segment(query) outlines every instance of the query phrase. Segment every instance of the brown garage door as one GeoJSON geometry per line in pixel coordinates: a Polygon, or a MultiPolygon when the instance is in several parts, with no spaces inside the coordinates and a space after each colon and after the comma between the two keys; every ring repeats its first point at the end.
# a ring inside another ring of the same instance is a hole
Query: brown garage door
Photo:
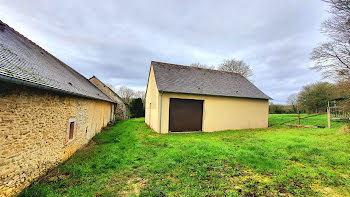
{"type": "Polygon", "coordinates": [[[202,129],[202,125],[203,105],[203,101],[201,100],[181,99],[177,99],[171,98],[170,100],[169,125],[169,131],[175,132],[182,131],[201,131],[202,129]]]}

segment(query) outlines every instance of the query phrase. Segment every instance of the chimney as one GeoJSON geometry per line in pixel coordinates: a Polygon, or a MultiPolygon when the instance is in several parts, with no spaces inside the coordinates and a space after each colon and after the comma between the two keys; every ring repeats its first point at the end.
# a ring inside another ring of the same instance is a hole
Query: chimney
{"type": "Polygon", "coordinates": [[[7,25],[0,20],[0,31],[2,31],[2,32],[6,29],[7,25]]]}

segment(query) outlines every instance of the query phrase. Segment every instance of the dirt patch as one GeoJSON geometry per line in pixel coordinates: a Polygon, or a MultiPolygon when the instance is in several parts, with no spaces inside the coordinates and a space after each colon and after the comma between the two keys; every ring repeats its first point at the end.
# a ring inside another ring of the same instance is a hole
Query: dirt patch
{"type": "Polygon", "coordinates": [[[232,176],[226,177],[227,181],[233,186],[233,189],[243,196],[271,196],[286,195],[287,193],[283,191],[278,191],[275,189],[271,188],[271,183],[273,183],[273,180],[271,178],[272,174],[261,174],[248,169],[242,170],[244,169],[238,166],[237,166],[240,170],[240,172],[232,176]]]}
{"type": "Polygon", "coordinates": [[[130,185],[130,189],[127,196],[131,196],[129,195],[132,194],[139,195],[141,190],[146,184],[146,180],[136,177],[137,178],[135,178],[128,180],[128,184],[130,185]]]}
{"type": "Polygon", "coordinates": [[[106,127],[102,127],[101,132],[110,130],[112,128],[109,126],[104,126],[106,127]]]}
{"type": "Polygon", "coordinates": [[[83,152],[93,149],[97,143],[93,140],[91,140],[87,145],[79,149],[77,152],[83,152]]]}
{"type": "Polygon", "coordinates": [[[343,126],[337,131],[340,133],[346,133],[350,134],[350,124],[348,124],[343,126]]]}
{"type": "Polygon", "coordinates": [[[147,184],[147,180],[142,178],[138,177],[136,171],[126,171],[121,173],[116,177],[111,179],[107,185],[109,191],[112,191],[112,193],[116,193],[118,197],[119,196],[132,196],[134,195],[139,196],[141,192],[141,191],[147,184]]]}
{"type": "Polygon", "coordinates": [[[63,180],[65,180],[71,178],[72,174],[69,172],[60,170],[59,168],[54,168],[54,169],[48,172],[45,176],[41,177],[39,181],[42,182],[50,183],[57,182],[63,180]]]}
{"type": "Polygon", "coordinates": [[[317,192],[323,196],[336,197],[340,197],[345,196],[341,194],[337,191],[329,187],[323,187],[318,185],[314,185],[313,189],[317,192]]]}
{"type": "Polygon", "coordinates": [[[139,196],[142,189],[143,188],[146,186],[147,181],[144,179],[137,177],[133,177],[127,180],[126,181],[126,186],[119,190],[118,194],[120,194],[117,196],[130,196],[134,195],[139,196]]]}

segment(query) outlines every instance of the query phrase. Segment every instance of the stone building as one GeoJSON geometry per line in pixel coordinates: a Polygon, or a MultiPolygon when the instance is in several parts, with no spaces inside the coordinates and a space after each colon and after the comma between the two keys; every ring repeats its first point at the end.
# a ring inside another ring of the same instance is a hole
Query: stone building
{"type": "Polygon", "coordinates": [[[76,71],[7,25],[0,21],[0,196],[9,196],[16,195],[33,181],[61,162],[67,159],[77,150],[88,143],[91,138],[98,133],[113,119],[115,101],[108,97],[87,79],[76,71]]]}
{"type": "Polygon", "coordinates": [[[129,118],[129,114],[128,105],[118,94],[109,87],[102,82],[95,76],[94,76],[89,79],[97,88],[98,88],[103,92],[110,98],[114,101],[116,102],[115,107],[115,113],[114,120],[124,120],[129,118]]]}

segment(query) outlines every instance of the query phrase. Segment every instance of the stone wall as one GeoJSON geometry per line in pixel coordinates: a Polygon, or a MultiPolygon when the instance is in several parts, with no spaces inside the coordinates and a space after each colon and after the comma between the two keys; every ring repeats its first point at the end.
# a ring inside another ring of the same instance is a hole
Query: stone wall
{"type": "Polygon", "coordinates": [[[102,82],[96,77],[93,77],[89,79],[90,81],[91,82],[97,87],[110,98],[117,102],[118,104],[116,112],[116,119],[119,120],[123,120],[128,118],[129,114],[127,105],[124,102],[117,94],[102,82]]]}
{"type": "Polygon", "coordinates": [[[88,143],[90,139],[104,127],[111,120],[111,114],[112,104],[108,102],[77,97],[16,85],[0,82],[0,196],[9,196],[17,194],[34,180],[45,173],[51,168],[67,159],[77,150],[88,143]],[[74,137],[72,141],[68,139],[69,131],[69,120],[75,121],[74,137]]]}

